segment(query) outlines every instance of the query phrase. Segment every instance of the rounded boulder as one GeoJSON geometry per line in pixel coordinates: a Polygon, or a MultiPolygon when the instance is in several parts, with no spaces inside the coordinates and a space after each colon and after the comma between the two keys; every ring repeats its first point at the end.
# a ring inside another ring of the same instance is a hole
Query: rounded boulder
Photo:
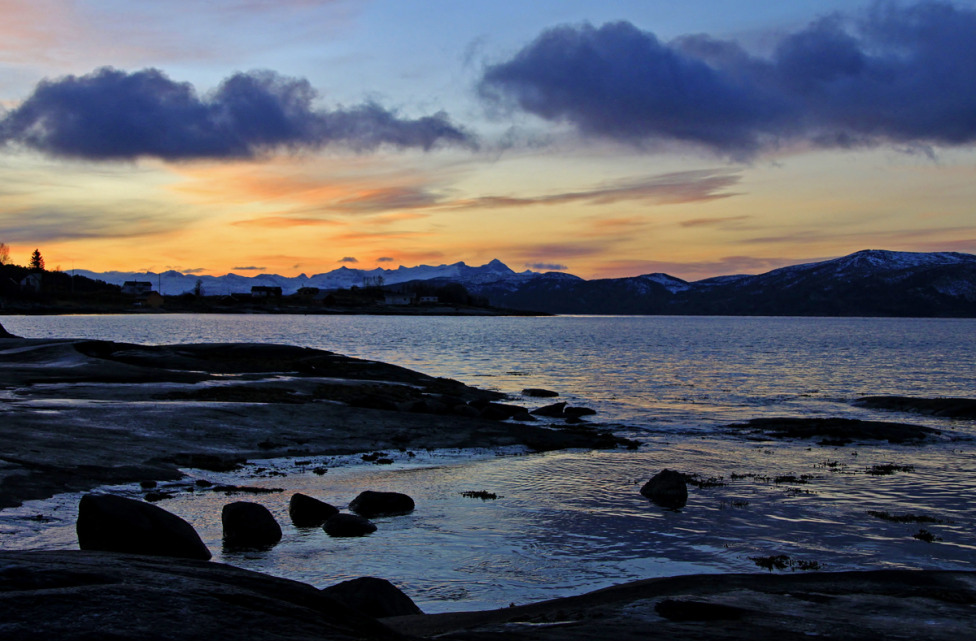
{"type": "Polygon", "coordinates": [[[224,545],[228,547],[238,547],[253,548],[269,547],[278,543],[282,537],[282,530],[270,511],[262,505],[256,503],[240,501],[224,505],[221,515],[224,545]]]}
{"type": "Polygon", "coordinates": [[[211,553],[190,524],[181,518],[155,505],[119,496],[87,494],[81,498],[76,526],[79,546],[82,550],[92,550],[207,560],[211,559],[211,553]]]}
{"type": "Polygon", "coordinates": [[[338,508],[319,500],[301,493],[294,493],[289,500],[289,515],[295,527],[319,527],[329,518],[339,513],[338,508]]]}
{"type": "Polygon", "coordinates": [[[341,513],[333,516],[326,520],[323,526],[324,531],[330,536],[335,537],[354,537],[363,536],[375,532],[377,529],[376,525],[364,517],[353,514],[345,514],[341,513]]]}
{"type": "Polygon", "coordinates": [[[686,478],[681,472],[665,469],[655,475],[641,488],[640,493],[659,506],[670,509],[679,509],[686,505],[688,496],[686,478]]]}
{"type": "Polygon", "coordinates": [[[349,509],[359,515],[368,518],[373,518],[379,516],[391,516],[409,513],[416,507],[412,498],[405,494],[394,492],[363,491],[349,504],[349,509]]]}

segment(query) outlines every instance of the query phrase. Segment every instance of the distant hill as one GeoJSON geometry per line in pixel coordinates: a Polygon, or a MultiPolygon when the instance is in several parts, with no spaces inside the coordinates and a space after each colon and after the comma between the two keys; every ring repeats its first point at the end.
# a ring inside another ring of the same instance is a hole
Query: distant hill
{"type": "Polygon", "coordinates": [[[172,295],[192,291],[199,279],[205,295],[248,293],[254,285],[278,286],[286,296],[306,286],[329,290],[368,285],[388,286],[420,281],[461,283],[471,294],[487,299],[492,306],[552,313],[603,314],[840,316],[976,317],[976,255],[949,252],[919,253],[867,250],[832,260],[786,267],[757,275],[731,275],[690,282],[665,274],[650,274],[626,278],[587,280],[561,272],[516,272],[497,260],[475,268],[462,262],[446,265],[364,270],[343,267],[327,273],[292,277],[264,274],[250,277],[233,274],[218,277],[166,272],[162,274],[78,271],[81,275],[119,285],[128,280],[139,280],[161,285],[163,294],[172,295]]]}
{"type": "Polygon", "coordinates": [[[690,283],[664,274],[651,274],[636,277],[587,281],[562,274],[542,274],[517,282],[499,282],[469,287],[472,293],[488,298],[493,305],[518,309],[533,309],[550,313],[704,315],[976,317],[976,256],[962,253],[917,253],[865,250],[834,260],[788,267],[757,275],[722,276],[690,283]]]}

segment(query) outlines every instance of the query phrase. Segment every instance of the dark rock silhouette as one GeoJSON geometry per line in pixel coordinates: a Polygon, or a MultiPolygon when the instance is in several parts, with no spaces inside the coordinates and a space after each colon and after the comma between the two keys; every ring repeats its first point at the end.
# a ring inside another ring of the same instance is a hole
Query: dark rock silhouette
{"type": "Polygon", "coordinates": [[[876,409],[914,413],[949,418],[976,419],[976,399],[951,397],[931,398],[896,396],[871,396],[859,398],[854,405],[876,409]]]}
{"type": "Polygon", "coordinates": [[[596,415],[597,411],[587,407],[566,407],[564,411],[564,416],[571,418],[578,418],[584,416],[596,415]]]}
{"type": "Polygon", "coordinates": [[[532,414],[539,416],[554,418],[560,418],[564,417],[564,413],[567,403],[565,402],[558,402],[556,403],[541,407],[531,411],[532,414]]]}
{"type": "Polygon", "coordinates": [[[521,391],[523,396],[541,398],[558,397],[559,393],[554,391],[540,388],[526,388],[521,391]]]}
{"type": "Polygon", "coordinates": [[[640,493],[661,507],[672,509],[679,509],[686,505],[688,496],[686,479],[683,474],[669,469],[665,469],[655,475],[641,488],[640,493]]]}
{"type": "Polygon", "coordinates": [[[279,542],[282,537],[281,528],[268,509],[262,505],[250,502],[241,501],[224,505],[221,515],[224,545],[228,547],[270,547],[279,542]]]}
{"type": "Polygon", "coordinates": [[[289,515],[294,525],[298,527],[319,527],[329,518],[339,513],[338,508],[319,500],[301,493],[296,493],[291,496],[289,503],[289,515]]]}
{"type": "Polygon", "coordinates": [[[361,577],[350,580],[322,589],[322,594],[334,599],[372,618],[379,618],[423,614],[422,610],[403,592],[387,580],[373,577],[361,577]]]}
{"type": "Polygon", "coordinates": [[[368,518],[380,516],[389,516],[405,514],[411,512],[415,506],[413,499],[405,494],[394,492],[363,491],[349,504],[349,509],[361,516],[368,518]]]}
{"type": "Polygon", "coordinates": [[[364,517],[353,514],[340,513],[331,517],[324,523],[323,528],[328,535],[334,537],[353,537],[364,536],[377,530],[377,526],[364,517]]]}
{"type": "Polygon", "coordinates": [[[212,555],[191,525],[181,518],[155,505],[119,496],[87,494],[81,498],[76,529],[81,550],[103,551],[209,560],[212,555]]]}

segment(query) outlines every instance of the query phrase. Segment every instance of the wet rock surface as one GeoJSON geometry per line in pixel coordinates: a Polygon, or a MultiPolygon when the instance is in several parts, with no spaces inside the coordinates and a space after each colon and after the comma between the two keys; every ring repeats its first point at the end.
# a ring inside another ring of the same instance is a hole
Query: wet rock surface
{"type": "Polygon", "coordinates": [[[626,443],[609,433],[591,430],[570,431],[507,422],[511,417],[528,418],[524,408],[485,419],[480,409],[496,403],[502,395],[391,365],[347,357],[325,351],[281,345],[243,344],[210,344],[149,346],[89,340],[0,338],[0,388],[7,396],[0,408],[0,509],[67,491],[83,491],[107,484],[181,479],[183,466],[226,472],[253,458],[344,454],[401,447],[460,448],[522,445],[541,451],[569,448],[614,448],[626,443]]]}
{"type": "Polygon", "coordinates": [[[938,437],[942,431],[923,426],[902,423],[840,418],[758,418],[742,423],[727,426],[732,431],[771,438],[794,439],[821,438],[821,445],[843,445],[858,441],[884,441],[894,444],[918,444],[938,437]]]}

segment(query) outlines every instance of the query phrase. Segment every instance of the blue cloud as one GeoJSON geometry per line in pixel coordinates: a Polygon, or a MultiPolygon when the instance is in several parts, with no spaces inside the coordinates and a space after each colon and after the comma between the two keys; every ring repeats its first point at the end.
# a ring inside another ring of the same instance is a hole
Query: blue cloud
{"type": "Polygon", "coordinates": [[[0,120],[0,143],[19,143],[53,156],[98,160],[130,160],[145,156],[171,160],[247,158],[279,150],[315,149],[335,145],[368,152],[382,145],[429,150],[437,144],[473,145],[472,137],[440,113],[416,119],[405,119],[373,102],[331,111],[315,108],[316,93],[306,80],[285,77],[271,71],[238,73],[226,79],[214,92],[201,99],[190,84],[173,81],[155,68],[130,73],[106,67],[86,76],[72,76],[40,82],[30,97],[0,120]]]}
{"type": "Polygon", "coordinates": [[[736,43],[702,35],[688,36],[667,43],[625,21],[603,25],[560,26],[546,31],[509,60],[486,68],[479,84],[480,95],[489,101],[520,109],[547,120],[572,124],[583,134],[643,146],[662,141],[676,141],[701,146],[730,157],[745,158],[779,146],[800,142],[828,147],[889,144],[924,145],[969,145],[976,142],[976,10],[944,2],[923,2],[909,6],[880,1],[858,17],[835,15],[817,20],[801,30],[784,36],[769,57],[754,56],[736,43]]]}

